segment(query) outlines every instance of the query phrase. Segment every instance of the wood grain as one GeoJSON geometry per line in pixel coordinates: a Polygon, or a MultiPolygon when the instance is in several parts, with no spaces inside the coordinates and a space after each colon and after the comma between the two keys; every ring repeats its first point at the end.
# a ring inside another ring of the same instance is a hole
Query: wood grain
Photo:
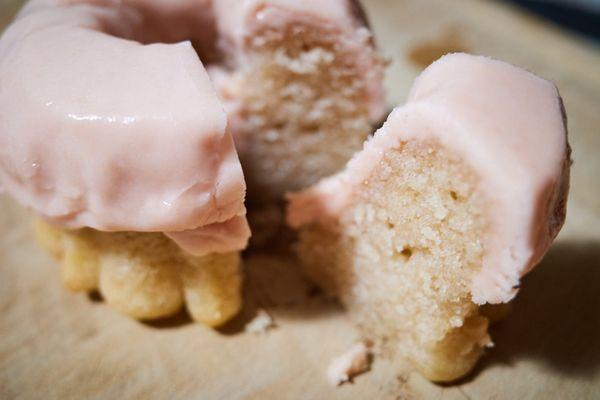
{"type": "MultiPolygon", "coordinates": [[[[382,50],[392,61],[387,77],[390,107],[403,102],[412,81],[427,61],[447,51],[465,50],[511,61],[556,82],[564,98],[569,116],[570,137],[575,159],[567,225],[540,267],[526,278],[510,317],[491,331],[496,344],[470,378],[451,386],[436,386],[413,374],[400,373],[385,360],[376,359],[372,371],[357,378],[353,384],[336,389],[328,387],[324,372],[330,358],[346,350],[358,335],[338,306],[317,295],[289,261],[256,254],[248,260],[247,306],[240,317],[218,333],[191,323],[184,315],[149,325],[132,321],[115,313],[91,296],[69,294],[61,285],[55,264],[32,243],[28,214],[6,197],[0,197],[0,398],[95,399],[171,398],[192,399],[587,399],[600,398],[600,56],[596,47],[498,2],[467,0],[374,0],[365,2],[382,50]],[[278,326],[265,335],[243,334],[243,325],[253,316],[257,306],[267,307],[278,326]]],[[[0,3],[0,24],[6,22],[18,1],[7,0],[0,3]]]]}

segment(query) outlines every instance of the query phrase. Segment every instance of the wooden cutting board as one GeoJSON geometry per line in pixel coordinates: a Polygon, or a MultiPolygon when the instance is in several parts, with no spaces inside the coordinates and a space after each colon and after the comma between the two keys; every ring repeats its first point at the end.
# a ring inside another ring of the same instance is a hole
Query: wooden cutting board
{"type": "MultiPolygon", "coordinates": [[[[387,80],[391,107],[403,101],[414,77],[429,62],[447,52],[460,50],[489,55],[516,63],[556,82],[564,97],[569,116],[570,139],[575,153],[567,225],[540,267],[526,278],[510,317],[491,330],[496,345],[470,377],[453,386],[436,386],[413,374],[400,372],[383,359],[375,359],[372,371],[339,388],[331,388],[325,380],[325,369],[330,358],[345,351],[358,336],[338,306],[315,295],[291,263],[263,255],[253,255],[248,262],[247,306],[241,316],[223,330],[215,331],[193,324],[183,315],[153,324],[138,323],[117,314],[93,297],[68,293],[61,285],[56,264],[36,247],[31,237],[29,215],[5,197],[0,197],[0,398],[190,399],[600,399],[600,56],[598,48],[500,3],[470,0],[374,0],[365,2],[382,50],[392,61],[387,80]],[[266,308],[278,326],[262,335],[244,333],[243,327],[255,314],[257,306],[266,308]]],[[[0,6],[0,24],[6,23],[21,1],[3,0],[0,6]]]]}

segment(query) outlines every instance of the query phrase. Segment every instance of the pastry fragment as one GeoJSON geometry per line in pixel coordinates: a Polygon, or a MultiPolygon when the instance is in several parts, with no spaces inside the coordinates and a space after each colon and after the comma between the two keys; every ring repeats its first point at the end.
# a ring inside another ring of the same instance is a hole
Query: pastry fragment
{"type": "Polygon", "coordinates": [[[53,225],[38,224],[40,242],[62,260],[65,285],[78,292],[99,289],[109,304],[134,318],[149,319],[171,315],[185,303],[194,319],[215,327],[235,314],[241,305],[239,251],[246,246],[250,234],[245,215],[245,182],[223,107],[206,71],[190,42],[143,44],[161,37],[167,42],[182,40],[187,34],[196,41],[211,37],[214,25],[205,22],[212,12],[208,1],[182,0],[167,3],[148,0],[121,2],[31,0],[0,39],[0,183],[11,196],[53,225]],[[156,15],[163,13],[173,23],[163,26],[157,25],[156,15]],[[188,32],[195,17],[196,35],[188,32]]]}
{"type": "Polygon", "coordinates": [[[263,334],[275,326],[273,319],[270,314],[263,309],[259,309],[256,316],[245,326],[244,331],[255,334],[263,334]]]}
{"type": "Polygon", "coordinates": [[[360,6],[352,0],[297,1],[287,0],[215,0],[214,5],[221,45],[227,64],[209,69],[226,104],[238,150],[248,184],[250,204],[256,206],[280,202],[287,191],[301,189],[342,168],[371,132],[373,124],[381,120],[384,110],[384,102],[382,84],[384,63],[374,48],[373,39],[360,6]]]}
{"type": "Polygon", "coordinates": [[[406,105],[393,111],[385,124],[341,172],[306,190],[291,195],[287,221],[299,230],[298,256],[315,281],[339,297],[366,335],[373,338],[386,353],[409,362],[426,377],[434,381],[452,381],[469,372],[491,342],[487,330],[489,322],[481,308],[484,303],[506,303],[516,295],[520,278],[539,262],[564,222],[569,179],[570,151],[567,140],[564,111],[557,89],[550,83],[514,66],[486,58],[454,53],[435,62],[415,82],[406,105]]]}
{"type": "Polygon", "coordinates": [[[369,351],[364,343],[361,342],[354,345],[344,354],[332,360],[327,370],[327,376],[329,381],[332,386],[338,386],[344,383],[352,380],[352,378],[369,370],[370,366],[370,356],[369,351]]]}

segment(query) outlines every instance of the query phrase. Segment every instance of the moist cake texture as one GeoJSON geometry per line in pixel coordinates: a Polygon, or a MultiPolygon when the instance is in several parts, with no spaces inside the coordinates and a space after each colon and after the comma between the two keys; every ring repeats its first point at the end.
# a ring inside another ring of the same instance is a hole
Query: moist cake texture
{"type": "Polygon", "coordinates": [[[383,338],[378,349],[388,357],[410,359],[427,378],[434,380],[448,380],[467,372],[482,353],[484,346],[491,343],[487,332],[487,318],[479,316],[478,307],[471,300],[470,283],[482,260],[483,248],[482,239],[486,224],[482,211],[486,201],[477,192],[477,176],[459,160],[434,142],[420,143],[404,143],[386,154],[370,176],[363,183],[352,206],[344,212],[339,221],[326,221],[301,229],[298,253],[310,276],[333,293],[338,293],[367,337],[383,338]]]}
{"type": "Polygon", "coordinates": [[[281,228],[283,198],[285,193],[306,187],[321,178],[339,171],[373,131],[373,125],[381,120],[384,111],[383,78],[384,63],[377,51],[362,10],[356,2],[334,0],[301,2],[273,0],[252,0],[232,12],[231,2],[219,1],[214,4],[226,64],[210,67],[209,71],[225,103],[248,186],[249,219],[253,229],[252,245],[263,245],[272,241],[281,228]]]}

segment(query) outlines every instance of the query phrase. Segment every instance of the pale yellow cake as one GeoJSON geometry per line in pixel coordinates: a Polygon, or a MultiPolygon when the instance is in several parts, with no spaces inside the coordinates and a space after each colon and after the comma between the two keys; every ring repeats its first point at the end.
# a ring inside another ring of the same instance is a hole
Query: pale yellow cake
{"type": "Polygon", "coordinates": [[[356,0],[325,0],[321,2],[307,2],[251,0],[240,14],[232,18],[230,9],[222,6],[223,2],[215,3],[219,27],[225,39],[223,48],[226,63],[208,68],[225,103],[248,186],[247,204],[254,245],[264,245],[277,234],[282,224],[285,193],[307,187],[321,178],[339,171],[380,123],[385,113],[383,82],[385,63],[377,49],[362,8],[356,0]]]}
{"type": "Polygon", "coordinates": [[[129,232],[107,233],[89,229],[70,231],[55,227],[38,219],[35,223],[35,232],[38,242],[60,262],[62,278],[66,287],[75,292],[98,291],[110,306],[122,313],[137,319],[146,320],[161,318],[175,314],[184,306],[194,320],[213,327],[222,325],[238,312],[242,303],[241,295],[242,273],[239,253],[213,254],[202,257],[192,256],[181,250],[177,245],[160,233],[133,233],[129,232]]]}
{"type": "Polygon", "coordinates": [[[450,155],[434,143],[404,144],[394,152],[386,155],[364,183],[358,199],[338,220],[326,220],[300,229],[298,254],[311,277],[330,292],[338,294],[367,337],[378,338],[379,352],[387,357],[408,359],[429,379],[439,381],[451,380],[468,372],[491,341],[487,333],[488,321],[470,299],[469,284],[482,259],[483,248],[481,238],[486,224],[479,211],[486,203],[477,193],[477,177],[459,159],[450,155]]]}
{"type": "MultiPolygon", "coordinates": [[[[232,126],[248,186],[249,203],[279,202],[286,192],[302,189],[322,178],[340,170],[373,131],[374,121],[370,115],[367,86],[374,82],[368,82],[354,59],[357,55],[346,52],[339,44],[340,34],[337,30],[308,23],[295,22],[282,30],[265,30],[256,35],[250,45],[247,63],[234,74],[226,84],[235,96],[235,102],[239,102],[232,117],[232,126]]],[[[371,45],[364,43],[364,57],[374,59],[374,78],[380,79],[383,62],[371,45]]]]}

